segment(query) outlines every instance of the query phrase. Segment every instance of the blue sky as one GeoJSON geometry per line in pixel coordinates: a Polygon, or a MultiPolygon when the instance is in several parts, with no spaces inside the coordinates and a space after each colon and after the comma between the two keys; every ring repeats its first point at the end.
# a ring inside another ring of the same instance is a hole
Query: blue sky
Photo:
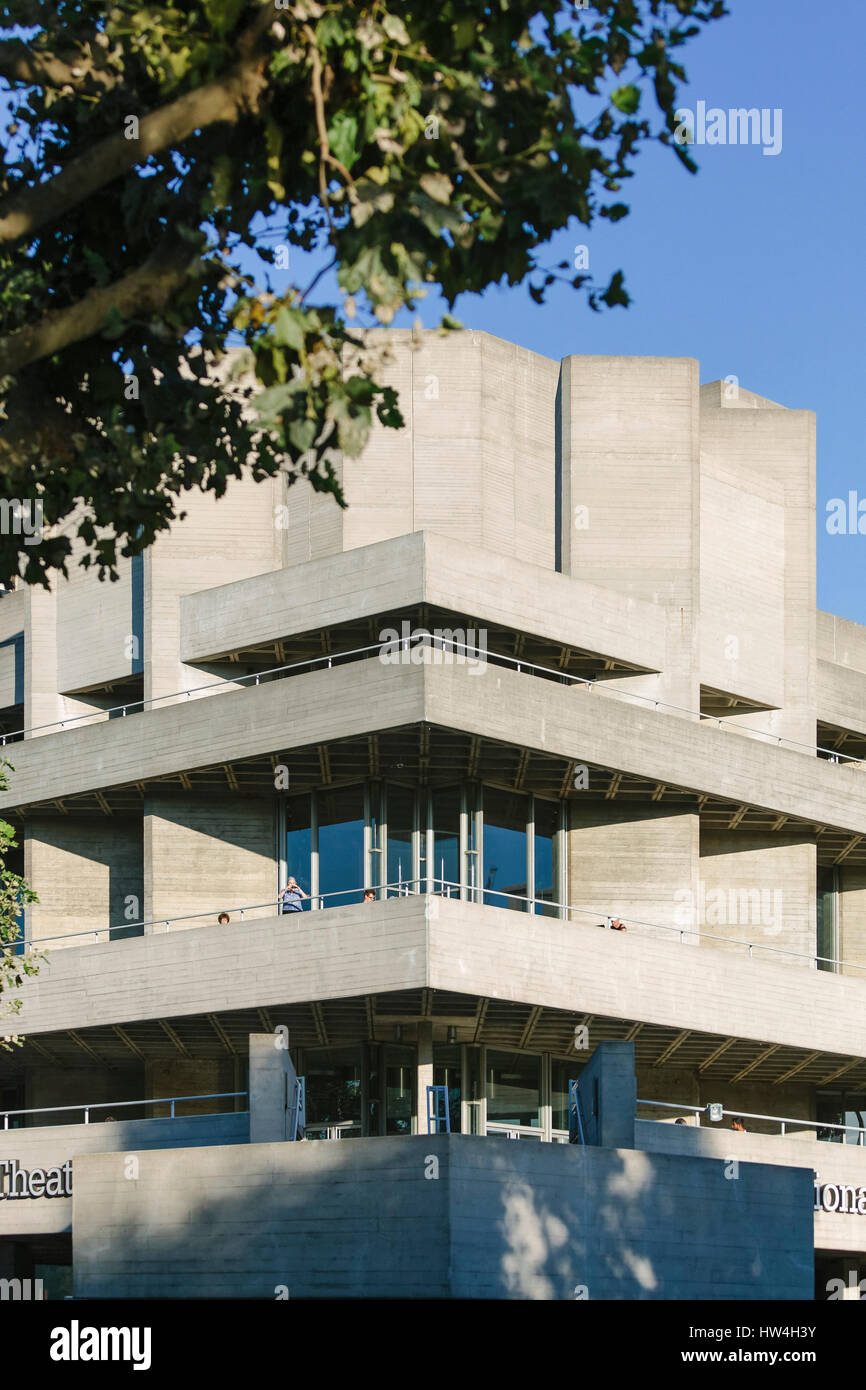
{"type": "MultiPolygon", "coordinates": [[[[524,287],[461,298],[454,311],[461,321],[555,358],[571,353],[695,356],[700,361],[703,382],[734,374],[743,386],[789,407],[812,409],[818,416],[818,606],[866,623],[866,587],[863,583],[866,536],[826,533],[826,502],[855,490],[866,500],[863,460],[866,408],[863,343],[865,204],[862,129],[862,71],[866,40],[865,0],[832,0],[820,6],[801,0],[728,0],[729,17],[713,23],[684,50],[689,83],[679,99],[682,106],[782,108],[782,152],[766,157],[759,146],[693,146],[700,173],[690,176],[667,149],[646,149],[622,195],[633,211],[618,224],[579,228],[555,242],[551,262],[586,242],[594,278],[604,285],[613,269],[624,268],[632,306],[593,315],[578,292],[556,287],[545,307],[534,306],[524,287]]],[[[430,298],[420,312],[425,323],[436,323],[440,306],[430,298]]]]}

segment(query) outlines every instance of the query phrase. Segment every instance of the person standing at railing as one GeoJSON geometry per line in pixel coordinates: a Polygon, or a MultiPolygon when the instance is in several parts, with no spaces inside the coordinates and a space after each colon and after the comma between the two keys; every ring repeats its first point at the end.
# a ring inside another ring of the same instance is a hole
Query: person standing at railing
{"type": "Polygon", "coordinates": [[[290,876],[285,887],[280,893],[281,907],[281,913],[302,912],[302,901],[309,897],[299,885],[294,877],[290,876]]]}

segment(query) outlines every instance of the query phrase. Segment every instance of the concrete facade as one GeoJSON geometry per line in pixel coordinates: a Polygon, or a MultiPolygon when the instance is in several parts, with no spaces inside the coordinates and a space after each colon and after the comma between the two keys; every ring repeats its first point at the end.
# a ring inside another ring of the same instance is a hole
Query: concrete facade
{"type": "MultiPolygon", "coordinates": [[[[208,1095],[307,1081],[309,1132],[365,1141],[285,1143],[283,1100],[261,1108],[252,1141],[229,1127],[188,1158],[147,1139],[153,1181],[171,1186],[161,1259],[134,1273],[135,1242],[103,1262],[90,1231],[99,1201],[119,1228],[151,1208],[148,1187],[117,1189],[115,1153],[75,1152],[82,1290],[204,1287],[267,1297],[268,1280],[317,1293],[394,1290],[418,1254],[409,1243],[387,1268],[388,1223],[413,1221],[436,1252],[422,1286],[432,1296],[561,1297],[570,1279],[608,1297],[804,1297],[801,1221],[792,1246],[783,1228],[805,1182],[771,1118],[866,1127],[866,629],[815,609],[814,417],[725,382],[702,385],[694,358],[544,357],[483,334],[385,334],[405,428],[374,431],[361,459],[338,461],[347,510],[299,480],[233,481],[224,497],[184,497],[185,518],[109,586],[82,570],[54,587],[0,596],[0,704],[14,772],[0,808],[18,827],[20,866],[40,897],[24,914],[23,943],[50,953],[20,988],[22,1049],[0,1054],[0,1113],[83,1099],[180,1095],[206,1137],[208,1095]],[[636,1047],[637,1095],[690,1108],[713,1101],[760,1116],[746,1185],[715,1193],[713,1134],[667,1140],[658,1124],[642,1151],[604,1130],[590,1153],[566,1145],[568,1084],[601,1045],[636,1047]],[[356,1202],[366,1212],[347,1255],[301,1232],[309,1202],[336,1221],[356,1202]],[[382,651],[383,630],[468,634],[473,660],[440,647],[382,651]],[[623,1242],[607,1248],[590,1203],[620,1192],[623,1242]],[[425,1136],[427,1087],[444,1087],[452,1135],[425,1136]],[[217,1259],[237,1205],[251,1234],[235,1266],[217,1259]],[[244,1144],[262,1215],[254,1215],[230,1152],[244,1144]],[[304,911],[277,915],[277,896],[296,874],[304,911]],[[664,1211],[684,1213],[670,1240],[650,1209],[656,1191],[664,1211]],[[438,1182],[414,1172],[426,1144],[443,1168],[438,1182]],[[758,1232],[764,1273],[751,1276],[749,1232],[758,1232]],[[573,1175],[589,1198],[557,1191],[573,1175]],[[282,1028],[292,1049],[270,1055],[282,1028]],[[286,1237],[268,1243],[267,1219],[286,1237]]],[[[826,1220],[807,1228],[814,1251],[866,1255],[857,1219],[826,1220]]]]}
{"type": "Polygon", "coordinates": [[[122,1181],[122,1154],[83,1156],[76,1164],[73,1215],[76,1237],[76,1291],[80,1296],[261,1297],[480,1297],[508,1299],[806,1299],[812,1296],[811,1248],[800,1233],[812,1202],[809,1173],[750,1163],[739,1184],[724,1183],[715,1164],[700,1164],[669,1154],[567,1146],[529,1146],[462,1135],[439,1135],[351,1144],[270,1144],[142,1154],[137,1182],[122,1181]],[[618,1190],[632,1194],[624,1204],[618,1190]]]}

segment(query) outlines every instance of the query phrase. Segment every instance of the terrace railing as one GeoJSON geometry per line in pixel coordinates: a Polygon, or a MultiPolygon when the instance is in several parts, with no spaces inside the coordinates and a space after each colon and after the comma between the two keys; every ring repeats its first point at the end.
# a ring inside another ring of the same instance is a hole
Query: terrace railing
{"type": "MultiPolygon", "coordinates": [[[[709,1120],[708,1106],[698,1106],[682,1103],[644,1100],[638,1099],[637,1105],[678,1111],[681,1116],[684,1112],[695,1116],[695,1127],[716,1128],[724,1119],[766,1123],[779,1126],[779,1137],[785,1136],[791,1127],[816,1131],[816,1138],[821,1139],[825,1131],[839,1136],[839,1142],[844,1142],[844,1136],[851,1134],[857,1136],[853,1142],[856,1146],[866,1147],[866,1128],[797,1117],[786,1117],[719,1108],[719,1120],[709,1120]],[[706,1126],[701,1125],[701,1117],[705,1117],[708,1122],[706,1126]]],[[[644,1117],[635,1117],[646,1123],[660,1123],[644,1117]]]]}
{"type": "MultiPolygon", "coordinates": [[[[5,1110],[0,1112],[3,1130],[10,1129],[9,1121],[11,1117],[30,1117],[50,1114],[71,1113],[84,1114],[81,1123],[87,1124],[91,1123],[90,1117],[92,1112],[101,1111],[111,1112],[111,1119],[115,1118],[113,1112],[124,1108],[169,1105],[170,1109],[168,1116],[152,1116],[148,1118],[176,1118],[176,1104],[183,1102],[248,1098],[248,1091],[241,1091],[230,1093],[214,1093],[186,1096],[158,1097],[127,1101],[117,1101],[60,1106],[5,1110]]],[[[214,1115],[227,1112],[214,1111],[214,1115]]],[[[47,1120],[36,1123],[49,1124],[47,1120]]]]}
{"type": "MultiPolygon", "coordinates": [[[[372,892],[376,900],[398,897],[425,895],[452,898],[487,906],[506,906],[511,909],[609,929],[620,916],[539,897],[532,898],[496,889],[468,885],[438,877],[425,877],[415,880],[398,880],[382,885],[366,885],[310,895],[307,899],[312,911],[363,904],[365,893],[372,892]]],[[[99,942],[104,938],[118,940],[134,932],[138,935],[168,932],[182,924],[217,925],[217,917],[225,912],[235,924],[253,919],[250,914],[259,913],[261,918],[282,915],[294,918],[304,914],[296,912],[281,915],[279,898],[238,906],[219,906],[200,913],[177,915],[130,923],[126,921],[110,926],[93,928],[78,932],[18,941],[1,949],[18,954],[51,948],[52,943],[87,945],[99,942]]],[[[697,944],[706,941],[737,950],[749,959],[761,958],[761,954],[811,965],[866,972],[866,964],[768,945],[759,940],[718,935],[683,926],[628,917],[624,919],[626,931],[666,933],[682,944],[691,939],[697,944]]]]}
{"type": "Polygon", "coordinates": [[[221,689],[235,690],[293,676],[300,673],[332,668],[347,662],[386,658],[389,664],[398,664],[404,654],[409,659],[415,649],[425,649],[451,657],[459,664],[469,662],[503,667],[561,684],[571,685],[646,707],[679,714],[701,723],[713,724],[739,736],[751,737],[837,763],[861,764],[862,759],[818,744],[807,744],[762,730],[731,725],[725,718],[660,700],[594,678],[581,676],[441,636],[419,628],[408,637],[315,657],[221,680],[146,699],[130,701],[104,709],[99,709],[0,735],[0,746],[51,730],[58,731],[146,710],[169,701],[188,699],[221,689]]]}

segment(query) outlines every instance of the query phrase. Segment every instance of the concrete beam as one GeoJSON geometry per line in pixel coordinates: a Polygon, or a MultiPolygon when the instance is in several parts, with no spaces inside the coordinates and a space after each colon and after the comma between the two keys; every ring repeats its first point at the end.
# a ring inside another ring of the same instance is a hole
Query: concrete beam
{"type": "Polygon", "coordinates": [[[825,1052],[838,1056],[842,1038],[846,1055],[866,1058],[866,980],[805,970],[796,966],[694,949],[632,932],[624,934],[447,899],[435,899],[436,915],[425,917],[426,898],[415,896],[301,915],[241,924],[231,928],[209,927],[59,951],[21,989],[22,1008],[15,1030],[29,1038],[53,1031],[373,995],[422,988],[543,1006],[548,1008],[825,1052]]]}
{"type": "Polygon", "coordinates": [[[49,785],[55,797],[70,796],[219,763],[424,722],[622,772],[820,824],[866,834],[866,782],[860,769],[827,763],[809,754],[651,708],[580,686],[564,687],[506,669],[489,666],[480,673],[458,665],[388,666],[375,659],[169,707],[85,729],[61,731],[17,746],[13,787],[0,797],[0,810],[40,801],[49,785]]]}
{"type": "Polygon", "coordinates": [[[417,532],[290,568],[205,590],[181,599],[181,657],[184,662],[202,662],[238,647],[246,648],[280,638],[425,603],[473,616],[481,624],[501,625],[658,672],[665,661],[665,617],[661,606],[523,561],[430,532],[417,532]]]}

